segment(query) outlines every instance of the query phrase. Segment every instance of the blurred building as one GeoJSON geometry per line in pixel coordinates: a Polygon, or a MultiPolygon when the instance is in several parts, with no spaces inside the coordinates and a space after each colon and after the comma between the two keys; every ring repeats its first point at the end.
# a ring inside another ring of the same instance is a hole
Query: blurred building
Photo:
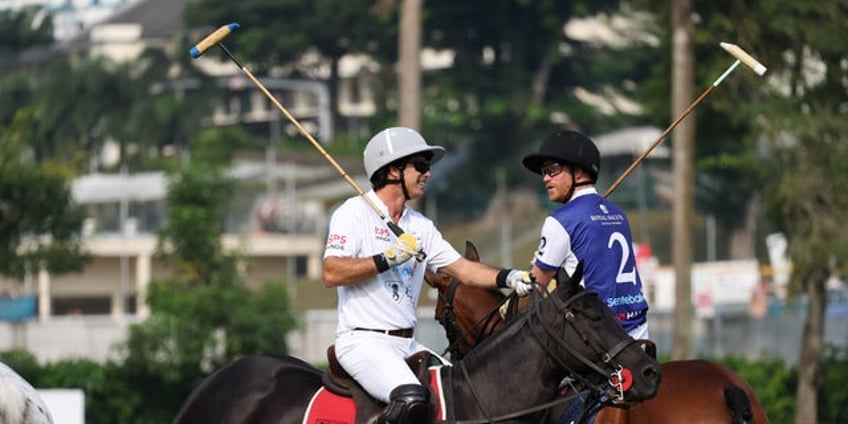
{"type": "Polygon", "coordinates": [[[23,8],[37,6],[42,8],[44,12],[53,15],[54,37],[57,41],[64,41],[73,37],[85,29],[105,20],[121,9],[139,0],[0,0],[0,10],[19,10],[23,8]]]}

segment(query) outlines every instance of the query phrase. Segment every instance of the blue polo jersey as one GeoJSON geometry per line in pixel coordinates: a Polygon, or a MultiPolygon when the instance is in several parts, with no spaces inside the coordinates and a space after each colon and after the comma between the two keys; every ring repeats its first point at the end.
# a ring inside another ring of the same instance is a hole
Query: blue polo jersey
{"type": "Polygon", "coordinates": [[[642,282],[636,266],[634,246],[629,223],[625,214],[618,206],[599,195],[595,188],[585,188],[575,193],[573,198],[546,217],[542,230],[539,247],[534,258],[534,264],[545,271],[555,271],[562,266],[572,275],[579,261],[584,261],[583,286],[597,292],[602,300],[608,305],[625,330],[629,332],[646,321],[648,305],[642,291],[642,282]]]}

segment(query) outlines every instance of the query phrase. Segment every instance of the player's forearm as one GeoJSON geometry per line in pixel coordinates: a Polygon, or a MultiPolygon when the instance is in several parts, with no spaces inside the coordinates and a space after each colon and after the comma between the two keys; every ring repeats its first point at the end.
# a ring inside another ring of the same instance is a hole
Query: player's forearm
{"type": "Polygon", "coordinates": [[[352,285],[360,283],[376,275],[378,272],[376,263],[372,257],[360,258],[332,257],[325,258],[323,266],[323,279],[326,287],[335,287],[345,285],[352,285]]]}

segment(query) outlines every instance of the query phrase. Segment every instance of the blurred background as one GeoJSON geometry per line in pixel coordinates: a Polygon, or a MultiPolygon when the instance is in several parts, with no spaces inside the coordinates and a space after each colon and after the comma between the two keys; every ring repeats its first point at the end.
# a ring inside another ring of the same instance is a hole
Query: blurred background
{"type": "MultiPolygon", "coordinates": [[[[770,68],[763,78],[740,65],[609,197],[628,211],[639,269],[650,306],[651,333],[663,358],[706,357],[730,364],[754,385],[774,422],[846,422],[846,389],[837,382],[848,373],[848,293],[845,286],[848,209],[848,142],[848,38],[843,36],[848,0],[804,4],[783,0],[484,1],[358,0],[0,0],[0,358],[63,405],[63,423],[169,423],[196,379],[236,357],[257,352],[295,355],[321,367],[335,328],[335,293],[321,283],[321,262],[329,214],[355,191],[245,74],[216,47],[194,60],[188,50],[221,25],[237,22],[241,27],[222,41],[364,190],[370,188],[362,164],[362,151],[370,136],[389,125],[417,127],[430,143],[445,146],[448,156],[434,166],[425,196],[413,205],[432,219],[460,252],[466,240],[476,244],[485,263],[520,268],[530,264],[544,216],[553,209],[538,178],[519,163],[556,129],[576,129],[593,137],[603,155],[598,189],[603,193],[734,60],[718,43],[737,44],[770,68]]],[[[439,351],[448,345],[442,328],[432,319],[436,293],[426,286],[421,294],[419,340],[439,351]]]]}

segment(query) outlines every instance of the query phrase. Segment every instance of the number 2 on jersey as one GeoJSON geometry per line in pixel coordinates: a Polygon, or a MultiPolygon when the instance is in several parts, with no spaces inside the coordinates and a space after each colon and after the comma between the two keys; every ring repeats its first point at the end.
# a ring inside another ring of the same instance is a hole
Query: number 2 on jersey
{"type": "Polygon", "coordinates": [[[614,245],[619,245],[621,249],[621,255],[619,267],[616,279],[616,283],[629,283],[636,284],[636,271],[635,266],[628,271],[624,271],[631,253],[630,246],[623,234],[619,232],[615,232],[610,235],[607,248],[612,249],[614,245]]]}

